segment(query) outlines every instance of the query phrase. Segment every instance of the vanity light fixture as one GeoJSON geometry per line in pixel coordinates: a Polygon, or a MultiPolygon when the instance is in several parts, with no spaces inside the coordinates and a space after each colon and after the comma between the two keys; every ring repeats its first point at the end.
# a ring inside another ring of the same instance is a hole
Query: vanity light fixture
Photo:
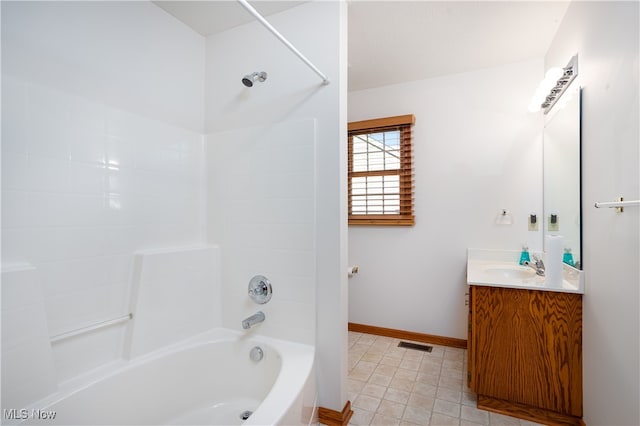
{"type": "Polygon", "coordinates": [[[543,108],[546,115],[560,98],[570,84],[578,74],[578,57],[576,53],[564,68],[551,68],[546,72],[545,77],[538,86],[529,106],[529,111],[534,113],[543,108]]]}

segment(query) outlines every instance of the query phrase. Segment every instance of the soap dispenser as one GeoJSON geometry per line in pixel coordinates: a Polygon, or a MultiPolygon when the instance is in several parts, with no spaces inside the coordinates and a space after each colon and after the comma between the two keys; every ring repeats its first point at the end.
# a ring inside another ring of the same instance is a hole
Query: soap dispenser
{"type": "Polygon", "coordinates": [[[571,248],[566,247],[564,250],[563,258],[563,262],[573,267],[575,266],[575,264],[572,253],[571,248]]]}
{"type": "Polygon", "coordinates": [[[528,246],[523,244],[519,263],[520,265],[524,265],[524,262],[529,262],[530,260],[530,256],[528,250],[528,246]]]}

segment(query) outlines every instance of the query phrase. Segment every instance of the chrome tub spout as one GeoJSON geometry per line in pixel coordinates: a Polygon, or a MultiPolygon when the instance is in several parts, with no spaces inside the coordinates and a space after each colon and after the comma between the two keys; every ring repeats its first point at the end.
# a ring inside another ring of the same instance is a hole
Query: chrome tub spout
{"type": "Polygon", "coordinates": [[[242,321],[242,325],[243,329],[249,329],[253,326],[264,321],[265,319],[265,315],[262,311],[258,311],[253,315],[247,318],[242,321]]]}

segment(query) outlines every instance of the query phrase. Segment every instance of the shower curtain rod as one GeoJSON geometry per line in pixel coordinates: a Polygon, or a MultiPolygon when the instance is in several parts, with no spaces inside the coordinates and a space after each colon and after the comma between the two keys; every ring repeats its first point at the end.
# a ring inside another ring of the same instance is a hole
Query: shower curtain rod
{"type": "Polygon", "coordinates": [[[279,32],[254,8],[245,0],[236,0],[250,13],[265,27],[273,34],[288,48],[319,76],[322,78],[322,84],[328,85],[330,82],[327,76],[323,73],[311,62],[297,49],[279,32]]]}

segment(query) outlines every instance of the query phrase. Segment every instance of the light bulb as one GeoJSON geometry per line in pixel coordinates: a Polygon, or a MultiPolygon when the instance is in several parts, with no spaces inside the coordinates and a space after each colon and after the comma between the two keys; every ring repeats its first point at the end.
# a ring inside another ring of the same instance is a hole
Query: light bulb
{"type": "Polygon", "coordinates": [[[564,68],[554,67],[548,70],[545,75],[545,80],[550,80],[554,82],[554,86],[556,81],[561,78],[564,74],[564,68]]]}

